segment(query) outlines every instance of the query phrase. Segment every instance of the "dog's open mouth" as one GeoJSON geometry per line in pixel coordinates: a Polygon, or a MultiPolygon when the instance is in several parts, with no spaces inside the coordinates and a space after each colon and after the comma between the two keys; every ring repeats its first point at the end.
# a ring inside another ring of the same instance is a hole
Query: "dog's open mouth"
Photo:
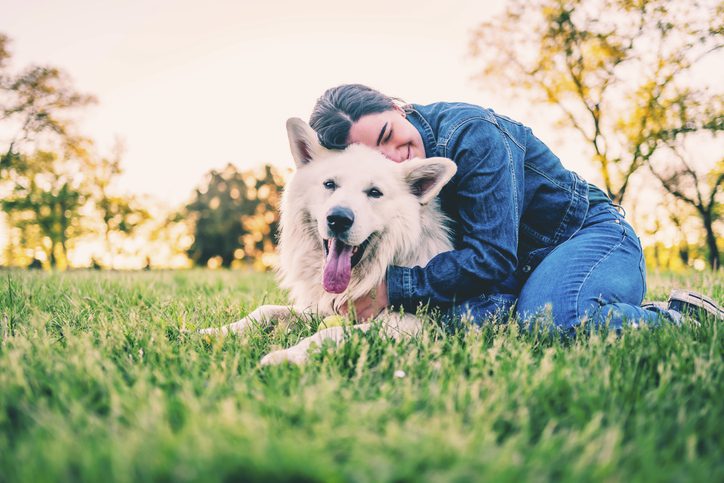
{"type": "Polygon", "coordinates": [[[361,244],[357,246],[352,246],[348,245],[336,238],[333,238],[323,241],[326,256],[325,260],[323,276],[323,283],[324,289],[328,292],[338,294],[343,293],[349,284],[351,277],[351,271],[360,261],[369,241],[369,238],[361,244]]]}

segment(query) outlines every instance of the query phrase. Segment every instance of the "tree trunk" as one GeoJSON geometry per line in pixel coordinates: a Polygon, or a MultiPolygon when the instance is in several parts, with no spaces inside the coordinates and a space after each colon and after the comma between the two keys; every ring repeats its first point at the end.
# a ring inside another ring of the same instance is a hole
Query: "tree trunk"
{"type": "Polygon", "coordinates": [[[108,226],[108,220],[106,220],[105,235],[106,248],[110,257],[110,269],[113,270],[115,269],[114,264],[114,257],[110,239],[110,230],[108,226]]]}
{"type": "Polygon", "coordinates": [[[679,245],[678,251],[679,255],[679,257],[681,260],[684,266],[688,266],[690,257],[689,248],[688,244],[686,241],[682,241],[679,245]]]}
{"type": "Polygon", "coordinates": [[[48,254],[49,256],[49,262],[51,269],[55,269],[57,266],[57,259],[55,251],[55,247],[56,243],[52,240],[51,243],[50,249],[48,254]]]}
{"type": "Polygon", "coordinates": [[[720,266],[720,262],[719,253],[716,241],[716,237],[713,228],[713,220],[711,214],[708,213],[703,215],[703,222],[706,233],[707,244],[709,253],[708,258],[709,264],[712,270],[718,270],[720,266]]]}
{"type": "Polygon", "coordinates": [[[67,270],[69,268],[68,253],[66,244],[66,240],[65,236],[64,236],[60,243],[63,265],[63,270],[67,270]]]}

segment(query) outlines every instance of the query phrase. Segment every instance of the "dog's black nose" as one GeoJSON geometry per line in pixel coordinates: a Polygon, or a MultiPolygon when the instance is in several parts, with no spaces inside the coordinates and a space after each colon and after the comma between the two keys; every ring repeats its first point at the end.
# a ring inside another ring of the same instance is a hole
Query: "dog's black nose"
{"type": "Polygon", "coordinates": [[[354,213],[349,208],[343,207],[334,207],[328,212],[327,219],[327,224],[329,229],[333,234],[338,235],[343,233],[351,227],[354,221],[354,213]]]}

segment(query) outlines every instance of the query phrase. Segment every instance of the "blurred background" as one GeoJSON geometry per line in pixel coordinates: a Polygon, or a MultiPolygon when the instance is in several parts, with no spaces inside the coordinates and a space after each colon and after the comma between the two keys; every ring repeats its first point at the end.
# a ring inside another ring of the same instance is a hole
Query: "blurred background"
{"type": "Polygon", "coordinates": [[[573,170],[600,187],[624,207],[643,242],[649,268],[706,270],[718,268],[724,248],[722,210],[724,198],[724,1],[569,0],[510,0],[429,2],[372,0],[348,5],[331,1],[206,2],[129,0],[124,2],[1,0],[0,29],[0,266],[46,269],[148,269],[202,267],[266,270],[273,266],[280,193],[293,167],[284,125],[288,116],[308,119],[316,99],[328,88],[344,83],[362,83],[409,102],[463,101],[490,107],[527,125],[573,170]]]}

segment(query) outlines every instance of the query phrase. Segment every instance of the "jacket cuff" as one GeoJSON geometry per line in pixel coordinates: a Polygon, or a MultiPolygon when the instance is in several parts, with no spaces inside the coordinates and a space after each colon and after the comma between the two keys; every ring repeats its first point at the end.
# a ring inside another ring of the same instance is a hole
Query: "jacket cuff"
{"type": "Polygon", "coordinates": [[[408,312],[414,312],[416,308],[413,303],[412,296],[412,269],[407,267],[389,266],[386,273],[388,302],[390,306],[397,307],[401,307],[408,312]]]}

